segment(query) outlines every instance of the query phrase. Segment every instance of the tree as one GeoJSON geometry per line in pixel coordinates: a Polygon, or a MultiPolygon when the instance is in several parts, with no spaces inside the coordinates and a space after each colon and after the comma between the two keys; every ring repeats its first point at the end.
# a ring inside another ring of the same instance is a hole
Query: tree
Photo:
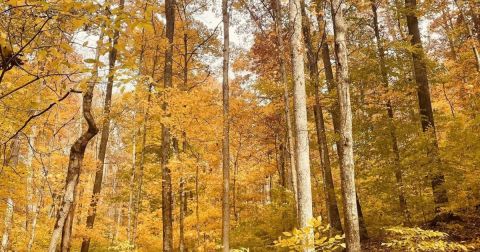
{"type": "MultiPolygon", "coordinates": [[[[293,32],[291,36],[291,40],[292,66],[294,86],[294,106],[296,141],[296,156],[298,203],[298,217],[300,227],[306,227],[309,220],[313,218],[311,183],[310,172],[309,141],[307,123],[306,94],[305,87],[304,64],[304,45],[302,37],[302,24],[300,0],[289,0],[289,18],[290,26],[293,32]]],[[[306,238],[313,241],[313,232],[306,238]]]]}
{"type": "Polygon", "coordinates": [[[426,133],[428,134],[431,142],[428,147],[427,153],[435,166],[431,181],[432,186],[436,212],[440,211],[440,208],[444,206],[448,203],[448,199],[447,192],[444,186],[445,180],[443,173],[438,170],[441,163],[439,155],[438,144],[431,100],[426,61],[426,57],[423,49],[417,15],[417,5],[416,0],[405,0],[405,6],[407,10],[406,15],[408,30],[409,34],[411,37],[410,42],[414,49],[412,52],[413,68],[415,81],[417,85],[417,91],[422,129],[426,133]]]}
{"type": "MultiPolygon", "coordinates": [[[[284,54],[283,52],[285,49],[282,31],[281,21],[282,17],[282,8],[280,0],[273,1],[274,5],[273,11],[274,15],[274,22],[277,46],[279,51],[278,55],[279,61],[279,68],[281,75],[281,84],[283,87],[284,113],[285,113],[286,131],[287,137],[286,144],[288,149],[287,153],[290,161],[290,168],[291,180],[292,188],[296,202],[298,201],[297,182],[297,178],[295,146],[295,138],[293,134],[293,127],[291,117],[289,91],[289,87],[287,79],[287,73],[286,71],[284,54]]],[[[298,205],[295,206],[298,208],[298,205]]]]}
{"type": "MultiPolygon", "coordinates": [[[[97,47],[96,61],[92,75],[92,81],[88,82],[87,88],[83,95],[83,116],[88,125],[87,130],[83,132],[79,138],[75,141],[71,147],[64,193],[59,210],[56,214],[56,219],[49,247],[49,252],[55,252],[60,239],[62,240],[62,250],[69,250],[71,230],[64,230],[69,217],[71,222],[73,219],[73,214],[78,185],[80,177],[80,173],[86,148],[91,139],[99,132],[91,111],[92,107],[92,101],[94,88],[98,77],[98,60],[100,55],[99,51],[102,43],[103,36],[101,34],[97,47]],[[66,236],[62,234],[69,234],[66,236]]],[[[71,224],[67,226],[71,229],[71,224]]]]}
{"type": "MultiPolygon", "coordinates": [[[[117,48],[120,32],[118,28],[115,28],[111,39],[110,37],[111,44],[109,54],[107,85],[106,90],[104,104],[103,118],[99,150],[98,155],[98,164],[95,176],[90,205],[89,214],[87,218],[86,225],[88,229],[92,229],[95,221],[97,205],[101,194],[106,153],[107,153],[107,147],[110,131],[110,115],[112,99],[113,86],[115,75],[115,65],[117,61],[117,56],[118,52],[117,48]]],[[[86,237],[82,242],[81,252],[85,252],[89,251],[90,241],[90,237],[86,237]]],[[[124,8],[124,0],[120,0],[117,15],[120,15],[124,8]]]]}
{"type": "MultiPolygon", "coordinates": [[[[404,220],[407,224],[409,222],[409,218],[408,213],[407,204],[404,193],[403,176],[403,171],[401,167],[400,152],[399,150],[397,137],[396,128],[394,124],[394,114],[392,102],[389,98],[386,102],[386,107],[389,123],[388,121],[391,140],[392,150],[394,154],[395,176],[398,187],[398,194],[400,210],[404,216],[404,220]]],[[[382,84],[388,92],[389,88],[388,76],[386,64],[385,53],[385,49],[383,45],[383,40],[380,34],[380,30],[378,22],[378,15],[377,11],[379,2],[378,4],[376,1],[372,0],[371,5],[373,16],[373,25],[377,47],[382,84]]]]}
{"type": "MultiPolygon", "coordinates": [[[[303,30],[304,38],[307,51],[308,66],[309,66],[310,81],[314,87],[314,92],[315,104],[313,109],[314,111],[317,140],[318,146],[324,186],[325,199],[329,223],[332,228],[332,232],[340,233],[342,232],[342,228],[335,192],[331,168],[328,146],[325,127],[325,121],[322,106],[320,102],[320,80],[318,66],[318,48],[315,48],[312,41],[312,35],[310,29],[310,20],[307,15],[304,1],[301,1],[302,7],[303,30]]],[[[323,39],[320,43],[326,43],[323,39]]]]}
{"type": "Polygon", "coordinates": [[[343,207],[345,222],[345,231],[347,251],[355,252],[361,250],[360,242],[359,223],[359,219],[357,207],[357,198],[355,186],[355,177],[353,147],[352,120],[352,116],[350,96],[350,88],[348,62],[348,53],[346,41],[347,25],[343,16],[343,12],[344,6],[343,2],[336,0],[331,0],[331,10],[334,28],[335,52],[335,56],[337,64],[336,80],[337,88],[337,95],[339,104],[340,126],[340,143],[342,150],[342,156],[340,160],[341,164],[341,179],[343,202],[343,207]]]}
{"type": "MultiPolygon", "coordinates": [[[[171,171],[169,167],[169,160],[171,156],[171,135],[169,126],[162,124],[161,160],[162,178],[162,210],[163,232],[163,251],[173,251],[173,205],[172,184],[171,171]]],[[[167,0],[165,3],[166,27],[166,35],[168,42],[165,52],[164,78],[163,80],[165,89],[172,88],[172,74],[173,52],[173,41],[175,29],[175,0],[167,0]]],[[[167,110],[168,104],[165,100],[162,106],[165,113],[167,110]]]]}
{"type": "Polygon", "coordinates": [[[223,79],[222,83],[223,103],[223,125],[222,148],[222,160],[223,178],[222,221],[222,248],[224,252],[230,251],[229,245],[230,221],[229,187],[230,181],[230,162],[229,139],[230,124],[229,109],[229,80],[228,82],[229,74],[229,55],[230,51],[229,44],[229,22],[230,18],[228,0],[222,0],[222,19],[224,31],[223,52],[223,79]]]}

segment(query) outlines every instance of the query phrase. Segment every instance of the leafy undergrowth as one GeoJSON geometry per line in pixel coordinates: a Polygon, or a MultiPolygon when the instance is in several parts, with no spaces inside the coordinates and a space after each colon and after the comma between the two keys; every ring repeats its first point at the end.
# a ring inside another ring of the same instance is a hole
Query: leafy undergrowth
{"type": "Polygon", "coordinates": [[[394,227],[385,229],[386,235],[380,238],[372,238],[361,243],[364,251],[457,251],[480,251],[480,208],[473,210],[458,210],[455,214],[449,213],[444,214],[428,223],[419,227],[414,227],[410,228],[404,227],[394,227]]]}

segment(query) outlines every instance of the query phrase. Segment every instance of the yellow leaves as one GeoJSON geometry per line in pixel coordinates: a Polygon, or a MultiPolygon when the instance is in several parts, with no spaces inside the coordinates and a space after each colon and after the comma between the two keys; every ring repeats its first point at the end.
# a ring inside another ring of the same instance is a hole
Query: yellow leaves
{"type": "Polygon", "coordinates": [[[7,3],[7,4],[16,7],[14,6],[19,6],[26,5],[26,0],[8,0],[7,3]]]}
{"type": "Polygon", "coordinates": [[[381,244],[383,246],[400,250],[417,251],[469,251],[469,247],[465,245],[458,243],[454,242],[450,242],[443,240],[449,235],[442,232],[431,230],[424,230],[420,228],[416,227],[412,228],[402,227],[392,227],[385,230],[391,234],[389,241],[381,244]]]}
{"type": "Polygon", "coordinates": [[[286,248],[296,251],[303,251],[308,248],[313,249],[320,251],[334,251],[340,247],[345,247],[345,244],[342,242],[345,236],[337,235],[332,237],[328,235],[329,226],[321,226],[321,217],[319,216],[308,221],[308,225],[300,229],[293,229],[291,233],[289,232],[283,232],[284,237],[286,238],[280,237],[275,242],[275,246],[279,247],[286,248]],[[311,234],[314,233],[314,236],[312,240],[311,234]]]}
{"type": "Polygon", "coordinates": [[[2,38],[0,38],[1,56],[2,57],[6,59],[10,58],[13,54],[13,49],[8,41],[2,36],[2,38]]]}
{"type": "Polygon", "coordinates": [[[71,24],[73,29],[77,29],[82,27],[86,24],[87,20],[87,18],[85,17],[78,17],[71,19],[71,24]]]}

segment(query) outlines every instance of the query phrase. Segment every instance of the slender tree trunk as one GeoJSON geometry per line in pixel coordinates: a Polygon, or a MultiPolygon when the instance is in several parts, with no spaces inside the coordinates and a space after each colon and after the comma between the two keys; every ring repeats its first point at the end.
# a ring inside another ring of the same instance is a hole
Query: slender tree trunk
{"type": "MultiPolygon", "coordinates": [[[[86,225],[88,229],[92,229],[95,221],[98,202],[101,194],[104,171],[104,166],[110,130],[110,115],[112,95],[113,85],[115,73],[115,66],[117,59],[117,51],[116,47],[120,34],[119,30],[117,28],[114,32],[111,47],[109,53],[109,67],[107,85],[106,94],[104,103],[103,124],[101,132],[100,145],[98,155],[98,161],[95,174],[94,185],[88,213],[86,225]]],[[[85,252],[89,251],[90,237],[85,237],[82,242],[81,251],[85,252]]],[[[120,0],[119,9],[122,11],[124,7],[124,0],[120,0]]]]}
{"type": "Polygon", "coordinates": [[[352,117],[350,97],[348,63],[348,54],[346,40],[347,25],[343,16],[343,10],[344,4],[338,0],[331,0],[331,10],[334,27],[335,49],[335,53],[337,64],[336,83],[337,81],[337,95],[339,104],[340,124],[340,144],[342,147],[341,170],[343,202],[343,206],[345,221],[345,236],[348,252],[361,251],[359,225],[359,220],[355,184],[352,125],[352,117]]]}
{"type": "MultiPolygon", "coordinates": [[[[290,162],[290,169],[292,190],[294,194],[295,202],[298,202],[297,183],[297,176],[295,150],[295,139],[293,133],[293,129],[291,117],[289,97],[289,89],[285,64],[284,51],[284,43],[283,39],[281,22],[282,14],[282,8],[280,0],[274,0],[275,5],[273,9],[275,14],[275,18],[274,23],[277,42],[279,59],[279,64],[281,76],[281,84],[283,87],[283,93],[285,116],[287,138],[286,145],[288,149],[287,154],[289,158],[290,162]]],[[[298,203],[295,204],[297,213],[298,213],[298,203]]]]}
{"type": "MultiPolygon", "coordinates": [[[[10,196],[7,200],[4,223],[4,231],[1,242],[0,247],[0,252],[9,251],[11,245],[10,242],[10,235],[12,228],[13,224],[13,220],[14,210],[15,203],[10,196]]],[[[19,161],[20,147],[20,139],[18,134],[13,140],[10,146],[10,152],[7,157],[5,157],[4,161],[4,165],[13,167],[17,167],[19,161]]]]}
{"type": "MultiPolygon", "coordinates": [[[[184,252],[186,250],[185,239],[185,224],[184,224],[186,212],[188,209],[188,200],[186,196],[185,188],[186,180],[182,171],[180,182],[180,219],[179,221],[180,223],[179,227],[180,231],[179,246],[180,252],[184,252]]],[[[186,30],[184,28],[183,41],[183,84],[179,89],[185,92],[188,91],[188,80],[189,62],[188,39],[188,35],[186,30]]],[[[181,134],[183,135],[182,152],[185,153],[187,145],[186,138],[186,133],[184,132],[181,134]]],[[[184,8],[184,17],[187,18],[186,15],[187,15],[184,8]]]]}
{"type": "MultiPolygon", "coordinates": [[[[171,172],[169,167],[169,163],[171,148],[171,139],[170,128],[162,123],[162,131],[161,158],[162,180],[162,209],[163,231],[163,251],[168,252],[173,251],[173,201],[171,172]]],[[[166,26],[166,35],[168,40],[168,44],[165,51],[164,82],[164,88],[168,89],[172,87],[172,73],[174,33],[175,25],[175,0],[165,0],[166,26]]],[[[164,101],[162,110],[167,111],[168,104],[164,101]]]]}
{"type": "Polygon", "coordinates": [[[40,206],[42,205],[43,199],[43,192],[45,185],[45,183],[39,191],[38,199],[35,210],[32,217],[31,224],[29,240],[27,247],[27,251],[32,251],[33,245],[34,245],[36,228],[37,224],[38,217],[40,213],[40,206]]]}
{"type": "Polygon", "coordinates": [[[130,177],[130,190],[129,194],[128,215],[127,238],[130,244],[133,244],[133,235],[132,237],[133,231],[133,223],[134,217],[133,216],[134,212],[135,198],[134,192],[135,194],[135,182],[137,173],[136,168],[136,164],[137,160],[136,155],[137,151],[136,150],[137,140],[136,142],[137,136],[136,125],[135,120],[136,122],[136,113],[134,112],[135,113],[133,117],[133,126],[132,133],[133,131],[132,142],[132,165],[130,177]]]}
{"type": "Polygon", "coordinates": [[[235,220],[238,221],[239,214],[237,208],[237,200],[238,194],[237,181],[238,175],[239,159],[242,142],[241,137],[242,139],[242,135],[240,134],[238,147],[233,166],[234,166],[233,182],[232,186],[233,200],[232,204],[233,206],[233,212],[235,220]]]}
{"type": "MultiPolygon", "coordinates": [[[[325,41],[322,45],[322,61],[324,66],[326,79],[327,87],[329,93],[332,97],[336,96],[337,89],[334,78],[331,61],[330,60],[330,52],[328,44],[326,41],[326,34],[325,25],[322,27],[324,39],[323,37],[323,41],[325,41]]],[[[329,111],[332,117],[333,126],[335,134],[338,136],[338,140],[335,141],[336,149],[340,167],[342,166],[343,150],[343,146],[340,142],[340,115],[339,104],[337,99],[335,99],[332,105],[329,109],[329,111]]],[[[357,206],[357,210],[359,218],[360,232],[360,236],[362,240],[368,239],[368,235],[364,220],[362,214],[360,214],[361,210],[361,206],[359,200],[356,200],[357,206]]],[[[320,24],[321,23],[322,17],[317,16],[320,24]]]]}
{"type": "Polygon", "coordinates": [[[264,186],[265,200],[265,205],[268,205],[272,203],[271,192],[272,187],[271,186],[271,175],[267,175],[265,178],[264,186]]]}
{"type": "MultiPolygon", "coordinates": [[[[76,190],[79,182],[79,178],[85,151],[90,140],[98,133],[98,129],[95,123],[95,121],[91,112],[93,94],[94,88],[98,78],[98,63],[95,63],[92,80],[88,84],[87,88],[83,96],[83,116],[88,125],[87,129],[74,143],[71,148],[68,168],[63,198],[59,209],[56,214],[56,219],[48,252],[55,252],[63,231],[65,225],[69,215],[70,215],[75,203],[76,190]]],[[[101,33],[97,46],[96,62],[98,62],[103,36],[101,33]]],[[[69,237],[63,237],[63,239],[68,245],[69,237]]]]}
{"type": "MultiPolygon", "coordinates": [[[[431,143],[427,151],[428,154],[436,166],[441,165],[435,128],[433,111],[431,101],[425,55],[422,44],[417,16],[416,15],[417,5],[416,0],[405,0],[405,6],[407,10],[406,16],[409,35],[411,36],[411,44],[417,48],[412,53],[415,80],[417,85],[417,90],[421,120],[422,130],[431,136],[431,143]]],[[[448,198],[446,189],[444,187],[445,179],[443,173],[439,171],[435,171],[432,175],[432,185],[436,212],[440,211],[440,208],[444,206],[448,203],[448,198]]]]}
{"type": "MultiPolygon", "coordinates": [[[[134,211],[133,230],[133,244],[135,244],[137,238],[138,222],[138,216],[141,210],[142,194],[143,181],[145,158],[145,152],[147,133],[148,120],[149,120],[151,98],[152,96],[153,82],[148,83],[148,91],[147,104],[145,109],[144,118],[142,128],[141,153],[139,168],[138,175],[138,187],[136,193],[136,202],[134,211]]],[[[153,81],[155,78],[155,71],[157,64],[157,55],[159,48],[157,44],[154,54],[154,57],[151,76],[153,81]]]]}
{"type": "Polygon", "coordinates": [[[199,167],[197,163],[196,167],[195,180],[195,200],[196,228],[196,248],[199,249],[200,247],[200,223],[199,204],[199,167]]]}
{"type": "MultiPolygon", "coordinates": [[[[62,237],[60,246],[62,251],[70,251],[71,246],[71,242],[72,230],[73,226],[74,214],[77,204],[76,202],[79,200],[75,199],[74,198],[74,202],[68,213],[62,232],[62,237]]],[[[75,195],[75,197],[79,197],[77,196],[75,195]]]]}
{"type": "Polygon", "coordinates": [[[179,190],[180,198],[180,202],[179,227],[180,231],[179,244],[179,248],[180,252],[184,252],[186,248],[185,249],[185,244],[184,223],[186,211],[186,200],[185,185],[185,181],[183,177],[182,177],[180,181],[180,186],[179,190]]]}
{"type": "MultiPolygon", "coordinates": [[[[409,216],[407,207],[407,203],[404,195],[403,176],[403,171],[401,165],[400,159],[400,155],[397,138],[396,132],[396,128],[394,124],[394,113],[392,104],[389,98],[386,103],[386,107],[388,118],[388,122],[393,154],[394,152],[394,156],[395,174],[398,191],[399,202],[400,210],[404,218],[404,223],[409,223],[409,216]]],[[[371,4],[373,16],[373,25],[376,41],[377,46],[382,83],[387,92],[389,91],[388,75],[385,60],[385,51],[382,39],[380,35],[380,31],[378,22],[377,5],[378,3],[374,0],[372,0],[371,4]]]]}
{"type": "Polygon", "coordinates": [[[37,125],[32,125],[30,136],[28,140],[29,141],[28,152],[26,161],[27,171],[28,172],[27,179],[27,197],[26,220],[26,231],[30,233],[29,241],[27,246],[27,250],[30,251],[31,249],[31,243],[33,246],[33,242],[35,234],[35,229],[34,225],[36,225],[36,219],[38,215],[38,211],[39,205],[34,202],[35,193],[36,191],[34,187],[34,173],[35,173],[33,165],[34,151],[35,143],[37,132],[37,125]],[[33,216],[30,216],[30,213],[33,213],[33,216]]]}
{"type": "MultiPolygon", "coordinates": [[[[313,217],[312,195],[311,188],[310,165],[309,148],[309,140],[307,122],[306,95],[304,69],[304,46],[302,36],[302,21],[300,0],[289,0],[289,21],[293,32],[291,36],[292,60],[294,87],[294,100],[296,131],[296,151],[298,198],[298,203],[299,223],[301,228],[308,226],[308,223],[313,217]]],[[[313,231],[307,237],[304,243],[311,243],[313,240],[313,231]]],[[[304,251],[313,251],[310,247],[304,251]]]]}
{"type": "Polygon", "coordinates": [[[284,188],[287,188],[287,177],[285,163],[285,151],[284,144],[282,140],[278,140],[278,135],[276,138],[276,141],[279,141],[278,147],[276,148],[278,153],[278,160],[277,158],[280,181],[280,185],[284,188]]]}
{"type": "Polygon", "coordinates": [[[9,251],[9,249],[10,243],[9,245],[10,237],[10,233],[12,228],[13,222],[14,206],[14,202],[12,198],[8,198],[6,207],[4,225],[4,232],[2,238],[0,250],[1,252],[8,251],[9,251]]]}
{"type": "Polygon", "coordinates": [[[333,233],[342,233],[342,229],[336,197],[331,169],[329,153],[326,136],[325,129],[323,110],[320,102],[319,85],[318,54],[312,43],[310,25],[310,21],[306,13],[304,0],[302,0],[303,31],[305,43],[307,50],[307,56],[310,76],[310,80],[314,86],[315,106],[314,105],[315,124],[316,128],[319,153],[322,169],[322,175],[323,179],[326,205],[328,212],[328,220],[333,233]]]}
{"type": "Polygon", "coordinates": [[[223,192],[222,215],[222,242],[223,248],[221,249],[225,252],[229,251],[230,211],[229,197],[230,171],[229,131],[230,129],[229,104],[229,73],[228,75],[229,67],[230,54],[229,41],[229,25],[230,20],[228,0],[222,0],[222,11],[224,31],[223,58],[223,85],[222,83],[223,91],[223,138],[222,145],[223,167],[223,192]]]}

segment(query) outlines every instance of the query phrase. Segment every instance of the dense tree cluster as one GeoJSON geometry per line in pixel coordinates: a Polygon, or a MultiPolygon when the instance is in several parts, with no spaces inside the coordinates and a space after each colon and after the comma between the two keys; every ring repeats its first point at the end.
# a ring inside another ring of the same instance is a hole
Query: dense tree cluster
{"type": "Polygon", "coordinates": [[[480,6],[476,0],[269,0],[212,1],[204,0],[9,0],[0,2],[0,156],[2,160],[0,180],[1,251],[269,251],[289,249],[300,251],[405,251],[474,250],[480,248],[480,180],[480,6]]]}

